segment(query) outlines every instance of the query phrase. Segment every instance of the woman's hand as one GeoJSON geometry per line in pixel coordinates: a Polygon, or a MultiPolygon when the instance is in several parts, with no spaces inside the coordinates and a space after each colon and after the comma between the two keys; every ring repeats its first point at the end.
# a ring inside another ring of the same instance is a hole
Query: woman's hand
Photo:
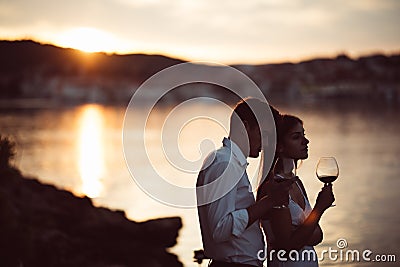
{"type": "Polygon", "coordinates": [[[294,180],[293,179],[289,179],[279,182],[274,179],[270,179],[263,183],[258,192],[258,198],[264,196],[268,196],[269,205],[271,208],[267,211],[269,212],[264,213],[261,219],[268,219],[271,213],[273,207],[277,207],[288,206],[289,198],[289,191],[291,187],[294,180]]]}
{"type": "Polygon", "coordinates": [[[289,191],[294,181],[294,179],[285,179],[279,180],[273,179],[269,179],[267,182],[263,183],[261,190],[263,195],[267,195],[271,197],[270,198],[273,204],[273,206],[280,206],[284,205],[286,206],[288,205],[289,197],[289,191]]]}
{"type": "Polygon", "coordinates": [[[289,203],[289,191],[291,188],[294,181],[294,179],[286,179],[282,181],[278,181],[278,180],[273,179],[270,181],[270,193],[272,201],[274,206],[285,206],[287,207],[289,203]]]}
{"type": "Polygon", "coordinates": [[[323,213],[326,209],[330,207],[335,200],[335,198],[332,189],[332,184],[328,185],[325,185],[319,193],[316,201],[315,208],[315,209],[321,213],[323,213]]]}

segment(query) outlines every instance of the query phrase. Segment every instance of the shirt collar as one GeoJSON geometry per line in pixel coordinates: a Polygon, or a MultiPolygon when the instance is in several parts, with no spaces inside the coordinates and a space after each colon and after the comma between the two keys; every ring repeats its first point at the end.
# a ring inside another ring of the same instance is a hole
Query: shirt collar
{"type": "Polygon", "coordinates": [[[237,144],[233,141],[225,137],[223,140],[223,145],[230,148],[235,158],[237,159],[241,166],[247,166],[248,164],[247,159],[237,144]]]}

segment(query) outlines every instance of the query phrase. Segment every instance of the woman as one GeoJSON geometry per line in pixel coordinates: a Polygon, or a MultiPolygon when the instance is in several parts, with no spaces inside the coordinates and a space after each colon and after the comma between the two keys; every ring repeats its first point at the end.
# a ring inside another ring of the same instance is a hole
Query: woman
{"type": "MultiPolygon", "coordinates": [[[[263,229],[267,237],[268,249],[268,266],[318,266],[317,256],[313,247],[321,242],[323,237],[322,231],[318,223],[325,210],[334,202],[334,198],[331,186],[325,186],[318,195],[314,209],[312,209],[307,197],[304,186],[300,179],[296,176],[289,192],[289,203],[287,207],[278,207],[266,218],[262,222],[263,229]],[[277,251],[284,250],[279,254],[277,251]]],[[[275,157],[277,161],[274,168],[267,176],[266,180],[278,178],[277,173],[282,173],[283,169],[287,169],[288,162],[294,162],[293,166],[297,169],[297,162],[308,158],[308,146],[309,140],[305,137],[303,123],[299,118],[289,115],[283,115],[277,123],[277,145],[275,157]]],[[[264,182],[260,187],[258,191],[258,198],[262,197],[268,190],[269,182],[264,182]]],[[[290,176],[290,174],[284,174],[284,176],[290,176]]]]}

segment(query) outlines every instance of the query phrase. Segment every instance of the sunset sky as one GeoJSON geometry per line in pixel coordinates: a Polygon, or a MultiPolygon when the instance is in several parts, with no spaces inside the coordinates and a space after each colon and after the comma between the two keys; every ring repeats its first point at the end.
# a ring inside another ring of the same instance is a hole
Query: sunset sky
{"type": "Polygon", "coordinates": [[[379,52],[389,54],[400,53],[400,1],[396,0],[253,0],[246,1],[232,0],[73,0],[65,1],[43,0],[0,0],[0,39],[32,39],[42,42],[89,51],[100,51],[122,53],[157,53],[189,60],[203,60],[224,63],[263,63],[289,61],[296,62],[314,57],[333,56],[339,53],[345,53],[354,57],[379,52]]]}

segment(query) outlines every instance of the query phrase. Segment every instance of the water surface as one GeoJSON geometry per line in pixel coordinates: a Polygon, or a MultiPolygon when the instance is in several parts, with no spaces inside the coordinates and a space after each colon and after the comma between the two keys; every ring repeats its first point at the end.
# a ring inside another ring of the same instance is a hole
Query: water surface
{"type": "MultiPolygon", "coordinates": [[[[310,200],[313,204],[317,194],[322,185],[315,177],[315,165],[320,156],[336,156],[340,167],[340,175],[334,186],[337,206],[328,210],[320,222],[324,232],[324,242],[316,248],[318,253],[330,247],[337,249],[337,239],[344,238],[348,242],[347,249],[370,250],[375,254],[394,254],[399,257],[400,234],[397,228],[400,223],[399,195],[400,177],[400,125],[397,118],[400,114],[398,109],[388,107],[356,106],[339,106],[331,105],[276,106],[282,111],[296,114],[304,120],[306,133],[310,141],[310,158],[303,162],[298,172],[307,189],[310,200]]],[[[83,105],[74,107],[15,109],[0,109],[0,133],[12,136],[17,143],[18,153],[14,163],[26,174],[37,177],[42,181],[73,191],[77,195],[85,194],[93,198],[95,204],[126,211],[128,217],[138,221],[167,216],[181,216],[184,224],[178,240],[178,245],[171,249],[186,266],[198,266],[192,262],[193,251],[202,247],[196,209],[184,209],[164,205],[143,193],[132,178],[125,164],[122,143],[122,129],[125,107],[94,105],[83,105]]],[[[162,107],[153,111],[146,129],[146,145],[154,168],[170,182],[187,188],[195,184],[196,172],[184,172],[173,166],[164,154],[163,149],[174,150],[177,143],[182,157],[196,166],[205,152],[219,146],[228,129],[228,114],[225,108],[204,103],[197,103],[184,112],[170,114],[173,107],[162,107]],[[211,112],[219,123],[208,120],[198,120],[182,125],[180,115],[200,113],[204,110],[211,112]],[[168,117],[170,127],[162,127],[168,117]],[[161,130],[166,131],[161,141],[161,130]],[[210,141],[200,142],[206,138],[210,141]]],[[[128,128],[127,149],[134,151],[136,142],[141,141],[143,130],[132,125],[128,128]]],[[[320,265],[376,266],[377,263],[336,262],[325,260],[320,265]]],[[[251,160],[249,170],[250,176],[256,172],[258,160],[251,160]]],[[[144,112],[136,111],[135,116],[144,116],[144,112]]],[[[396,264],[381,263],[382,267],[396,264]]],[[[144,163],[148,160],[142,157],[144,163]]]]}

